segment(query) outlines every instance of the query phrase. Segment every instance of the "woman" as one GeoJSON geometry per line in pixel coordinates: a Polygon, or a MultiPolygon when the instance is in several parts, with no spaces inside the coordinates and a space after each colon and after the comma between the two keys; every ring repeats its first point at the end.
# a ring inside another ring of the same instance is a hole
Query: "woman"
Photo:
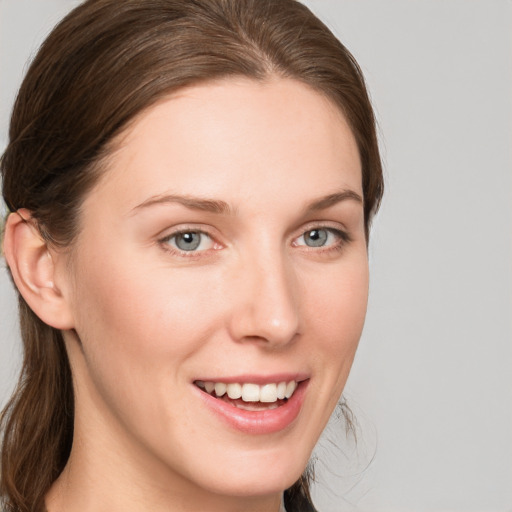
{"type": "Polygon", "coordinates": [[[367,246],[370,222],[382,195],[382,176],[373,115],[360,71],[350,54],[304,6],[293,0],[92,0],[80,5],[55,28],[36,56],[21,87],[12,116],[9,144],[2,159],[3,194],[10,211],[5,228],[4,252],[20,298],[20,316],[25,355],[19,386],[4,412],[1,491],[7,511],[159,510],[290,511],[313,510],[305,468],[312,450],[343,390],[363,326],[368,284],[367,246]]]}

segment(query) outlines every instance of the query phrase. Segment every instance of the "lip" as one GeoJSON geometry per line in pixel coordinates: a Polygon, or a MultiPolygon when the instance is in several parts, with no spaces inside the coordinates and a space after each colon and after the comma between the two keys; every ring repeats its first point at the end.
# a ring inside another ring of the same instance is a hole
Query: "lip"
{"type": "MultiPolygon", "coordinates": [[[[291,425],[299,415],[304,402],[306,390],[310,379],[301,380],[296,377],[291,379],[289,374],[286,378],[273,380],[263,377],[249,379],[247,375],[242,379],[221,380],[216,382],[249,382],[257,384],[294,380],[300,381],[292,397],[284,404],[274,409],[258,411],[249,411],[238,408],[222,400],[215,398],[194,385],[195,390],[199,395],[208,409],[217,417],[231,428],[244,433],[255,435],[270,434],[282,431],[291,425]]],[[[274,379],[278,376],[271,376],[274,379]]]]}
{"type": "Polygon", "coordinates": [[[252,374],[245,374],[236,376],[224,377],[218,377],[206,378],[202,377],[194,380],[194,382],[198,381],[209,382],[220,382],[228,384],[231,383],[251,383],[260,385],[283,382],[289,382],[293,380],[300,382],[308,379],[309,375],[302,373],[282,373],[278,374],[273,374],[268,376],[252,374]]]}

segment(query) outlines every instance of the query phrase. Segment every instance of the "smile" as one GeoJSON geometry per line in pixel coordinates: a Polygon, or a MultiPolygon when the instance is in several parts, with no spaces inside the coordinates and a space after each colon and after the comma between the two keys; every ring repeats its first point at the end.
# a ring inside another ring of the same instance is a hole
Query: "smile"
{"type": "Polygon", "coordinates": [[[231,383],[204,381],[195,381],[195,385],[207,393],[216,398],[222,399],[236,407],[247,410],[251,410],[272,409],[280,406],[293,395],[297,387],[297,381],[292,380],[260,385],[253,383],[231,383]]]}
{"type": "Polygon", "coordinates": [[[227,382],[208,380],[196,380],[192,383],[199,393],[208,409],[234,429],[240,431],[251,434],[268,434],[280,431],[290,426],[298,416],[303,404],[307,387],[309,383],[309,378],[290,379],[282,380],[277,378],[275,382],[264,382],[258,385],[248,377],[248,382],[227,382]]]}

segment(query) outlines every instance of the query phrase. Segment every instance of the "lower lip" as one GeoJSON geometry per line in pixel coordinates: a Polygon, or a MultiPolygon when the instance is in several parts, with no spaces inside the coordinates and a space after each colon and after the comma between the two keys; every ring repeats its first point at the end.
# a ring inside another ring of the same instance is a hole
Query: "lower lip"
{"type": "Polygon", "coordinates": [[[250,434],[269,434],[278,432],[283,430],[292,424],[299,414],[303,404],[306,390],[309,380],[300,382],[291,398],[286,401],[286,403],[274,409],[255,411],[249,411],[238,408],[224,401],[214,397],[196,387],[196,388],[207,407],[222,420],[235,430],[250,434]]]}

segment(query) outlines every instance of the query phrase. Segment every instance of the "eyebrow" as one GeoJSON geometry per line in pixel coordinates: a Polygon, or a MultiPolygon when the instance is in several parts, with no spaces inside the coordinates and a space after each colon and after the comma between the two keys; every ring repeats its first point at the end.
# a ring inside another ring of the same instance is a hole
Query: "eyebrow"
{"type": "MultiPolygon", "coordinates": [[[[233,214],[233,209],[225,201],[185,195],[166,194],[150,197],[132,209],[133,214],[138,210],[147,208],[156,205],[178,203],[190,209],[204,211],[216,214],[233,214]]],[[[315,200],[308,204],[304,210],[307,213],[319,211],[323,210],[343,201],[349,200],[353,200],[363,205],[363,199],[359,194],[351,190],[344,190],[339,192],[333,193],[315,200]]]]}
{"type": "Polygon", "coordinates": [[[305,211],[308,212],[314,212],[323,210],[343,201],[349,200],[353,200],[363,205],[363,198],[359,194],[352,190],[344,190],[339,192],[330,194],[319,199],[313,201],[306,206],[305,211]]]}
{"type": "Polygon", "coordinates": [[[171,203],[178,203],[190,209],[204,211],[217,214],[227,214],[231,213],[231,207],[225,202],[221,200],[208,199],[185,195],[180,195],[168,194],[166,195],[154,196],[146,200],[134,208],[133,211],[150,207],[155,205],[171,203]]]}

